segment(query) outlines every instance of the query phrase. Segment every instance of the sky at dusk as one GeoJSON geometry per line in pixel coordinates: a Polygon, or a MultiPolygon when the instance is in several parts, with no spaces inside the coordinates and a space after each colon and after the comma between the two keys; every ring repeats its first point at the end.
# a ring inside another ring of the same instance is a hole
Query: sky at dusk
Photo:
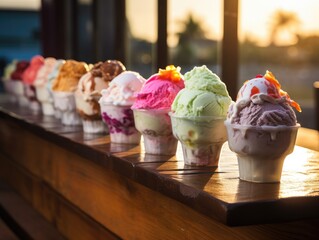
{"type": "MultiPolygon", "coordinates": [[[[319,0],[269,0],[265,1],[259,0],[239,0],[239,39],[242,40],[246,37],[260,45],[265,45],[269,44],[269,35],[273,12],[280,10],[296,13],[300,21],[299,27],[294,30],[305,35],[315,34],[319,35],[319,16],[318,12],[319,8],[319,0]]],[[[202,27],[205,30],[207,38],[219,40],[222,38],[222,22],[223,0],[168,0],[168,42],[171,47],[177,45],[177,38],[176,33],[181,31],[183,22],[190,13],[195,20],[200,22],[202,27]]],[[[134,36],[154,42],[157,40],[157,32],[156,28],[157,22],[156,11],[157,5],[157,0],[126,0],[127,14],[131,30],[134,36]]],[[[0,0],[0,8],[40,9],[41,0],[0,0]]],[[[278,39],[278,43],[282,45],[287,45],[292,44],[296,40],[291,32],[286,31],[281,34],[278,39]]],[[[91,0],[81,0],[82,3],[87,3],[91,0]]]]}

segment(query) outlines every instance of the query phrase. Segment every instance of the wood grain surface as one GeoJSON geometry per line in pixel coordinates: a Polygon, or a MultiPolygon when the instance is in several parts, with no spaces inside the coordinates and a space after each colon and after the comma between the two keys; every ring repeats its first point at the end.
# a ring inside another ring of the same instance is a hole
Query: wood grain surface
{"type": "MultiPolygon", "coordinates": [[[[82,211],[95,221],[120,237],[126,239],[208,239],[248,239],[253,236],[260,237],[254,239],[288,239],[293,235],[296,239],[313,238],[318,235],[319,198],[318,173],[319,154],[315,151],[296,146],[294,151],[285,161],[281,184],[256,184],[239,180],[236,156],[230,151],[226,143],[223,147],[219,166],[202,168],[188,167],[183,164],[181,149],[179,145],[176,156],[157,156],[145,154],[142,145],[124,145],[110,143],[109,136],[84,134],[81,128],[62,126],[58,120],[33,114],[14,105],[3,103],[0,112],[0,127],[1,133],[0,142],[2,155],[0,175],[16,188],[19,192],[40,209],[41,205],[37,205],[33,195],[39,195],[39,191],[33,189],[23,179],[38,179],[34,185],[39,186],[42,181],[53,191],[82,211]],[[248,225],[239,227],[230,227],[226,225],[248,225]],[[10,169],[10,175],[6,169],[10,169]]],[[[44,213],[49,220],[52,213],[44,213]]],[[[60,227],[69,225],[64,222],[60,227]]]]}
{"type": "Polygon", "coordinates": [[[16,240],[20,239],[15,235],[15,233],[11,231],[11,230],[1,218],[0,219],[0,239],[7,240],[16,240]]]}

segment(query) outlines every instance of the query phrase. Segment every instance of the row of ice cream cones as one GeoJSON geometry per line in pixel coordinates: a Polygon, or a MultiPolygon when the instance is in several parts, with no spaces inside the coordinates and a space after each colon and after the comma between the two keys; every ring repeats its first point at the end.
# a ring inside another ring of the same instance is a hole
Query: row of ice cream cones
{"type": "Polygon", "coordinates": [[[9,94],[11,101],[16,102],[22,107],[28,107],[33,111],[61,119],[63,125],[83,125],[83,132],[98,134],[109,133],[111,142],[126,144],[139,144],[142,135],[146,154],[171,155],[176,154],[177,142],[181,142],[185,164],[197,166],[218,166],[222,145],[228,140],[229,148],[237,154],[240,178],[247,181],[258,182],[280,182],[283,162],[285,158],[293,149],[298,128],[296,117],[291,106],[301,109],[286,93],[282,91],[279,84],[272,74],[267,72],[265,76],[254,78],[240,89],[238,98],[235,103],[228,94],[226,86],[217,75],[210,71],[206,66],[196,67],[183,76],[180,72],[180,68],[170,65],[151,76],[146,80],[139,73],[127,70],[120,61],[112,60],[90,64],[73,60],[58,60],[35,55],[30,61],[14,61],[6,67],[3,82],[6,90],[9,94]]]}

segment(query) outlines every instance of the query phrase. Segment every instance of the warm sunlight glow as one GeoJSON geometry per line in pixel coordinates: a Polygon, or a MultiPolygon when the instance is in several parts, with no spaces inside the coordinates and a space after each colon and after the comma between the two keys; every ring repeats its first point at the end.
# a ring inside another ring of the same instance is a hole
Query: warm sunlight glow
{"type": "Polygon", "coordinates": [[[141,0],[126,0],[126,13],[129,29],[134,37],[139,39],[143,39],[147,40],[154,43],[157,39],[157,4],[155,0],[147,0],[149,1],[141,0]]]}
{"type": "Polygon", "coordinates": [[[317,190],[317,184],[315,180],[318,179],[318,173],[311,168],[312,155],[313,153],[306,148],[295,146],[293,153],[286,157],[283,168],[283,171],[281,181],[280,192],[279,197],[290,197],[302,194],[305,195],[311,195],[316,194],[317,190]],[[313,184],[313,186],[310,185],[313,184]]]}
{"type": "MultiPolygon", "coordinates": [[[[239,38],[242,42],[246,38],[262,46],[266,46],[271,43],[272,27],[274,24],[274,15],[278,10],[287,13],[291,13],[296,16],[296,21],[287,25],[286,27],[281,27],[276,35],[274,40],[277,45],[290,45],[296,43],[298,39],[296,34],[310,35],[319,34],[318,24],[319,20],[319,15],[316,13],[319,8],[319,1],[315,0],[305,0],[301,2],[300,0],[270,0],[266,1],[246,0],[240,0],[239,5],[239,38]]],[[[183,28],[183,23],[191,13],[195,20],[199,22],[205,31],[205,36],[210,39],[220,40],[223,34],[222,32],[223,20],[222,16],[223,10],[223,1],[219,0],[199,0],[200,4],[194,4],[194,0],[168,0],[168,45],[173,48],[178,42],[178,34],[183,28]]],[[[156,16],[157,10],[157,4],[155,0],[148,1],[142,0],[126,0],[127,10],[127,15],[131,31],[135,37],[148,40],[148,41],[155,42],[157,38],[157,34],[156,30],[157,20],[156,16]],[[139,13],[143,8],[143,14],[139,13]]]]}
{"type": "Polygon", "coordinates": [[[177,33],[183,31],[183,24],[190,14],[194,17],[195,20],[200,22],[202,27],[205,31],[205,36],[210,39],[219,40],[222,38],[222,13],[223,9],[222,0],[200,0],[197,2],[201,4],[194,4],[194,0],[168,0],[168,46],[173,47],[177,45],[178,39],[177,33]]]}
{"type": "Polygon", "coordinates": [[[179,169],[183,169],[184,167],[184,162],[183,158],[184,160],[183,153],[181,143],[178,141],[177,149],[176,154],[176,159],[180,161],[177,162],[177,168],[179,169]]]}
{"type": "Polygon", "coordinates": [[[305,172],[306,168],[307,159],[309,158],[309,150],[305,148],[299,147],[295,147],[294,152],[286,157],[283,168],[284,171],[303,172],[305,172]]]}
{"type": "Polygon", "coordinates": [[[291,31],[283,30],[278,36],[277,41],[278,45],[288,45],[296,43],[296,33],[307,35],[315,34],[319,35],[319,26],[318,28],[319,16],[317,13],[319,8],[319,1],[315,0],[306,0],[302,1],[298,0],[270,0],[266,1],[244,0],[240,0],[239,11],[239,37],[242,42],[246,38],[253,40],[260,45],[267,46],[270,42],[270,37],[272,18],[275,11],[281,10],[281,11],[294,13],[300,21],[299,25],[296,24],[291,31]]]}
{"type": "MultiPolygon", "coordinates": [[[[194,0],[168,0],[168,45],[171,47],[176,46],[178,39],[177,33],[183,30],[183,23],[191,13],[195,20],[200,22],[203,28],[206,32],[206,37],[212,39],[219,40],[222,36],[222,0],[200,0],[200,4],[194,4],[194,0]]],[[[127,10],[126,12],[131,33],[134,37],[147,40],[153,42],[157,41],[157,32],[156,28],[157,22],[157,4],[155,0],[128,0],[126,3],[127,10]],[[140,12],[142,8],[144,12],[140,12]]]]}
{"type": "Polygon", "coordinates": [[[41,0],[1,0],[0,3],[0,9],[26,9],[35,10],[39,10],[41,5],[41,0]]]}

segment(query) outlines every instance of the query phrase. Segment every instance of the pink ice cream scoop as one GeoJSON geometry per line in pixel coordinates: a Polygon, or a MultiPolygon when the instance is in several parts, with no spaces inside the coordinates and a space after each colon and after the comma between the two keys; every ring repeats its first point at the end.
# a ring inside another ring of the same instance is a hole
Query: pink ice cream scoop
{"type": "Polygon", "coordinates": [[[160,69],[159,72],[153,75],[148,79],[143,87],[139,93],[138,92],[137,99],[131,109],[170,109],[173,101],[174,101],[175,97],[179,91],[185,87],[183,77],[180,73],[180,68],[178,67],[176,68],[172,65],[167,66],[165,70],[160,69]]]}
{"type": "Polygon", "coordinates": [[[31,109],[35,111],[39,111],[41,108],[40,102],[37,100],[36,96],[36,92],[35,88],[33,84],[37,76],[38,72],[45,62],[43,57],[39,55],[36,55],[31,59],[29,67],[25,70],[22,76],[23,83],[24,87],[24,94],[27,98],[29,102],[28,104],[31,109]]]}
{"type": "Polygon", "coordinates": [[[185,87],[183,77],[180,73],[180,68],[170,65],[164,70],[160,68],[159,72],[151,76],[146,82],[137,96],[137,98],[132,108],[134,112],[135,125],[138,131],[143,135],[145,151],[147,154],[164,155],[171,155],[175,154],[177,145],[177,139],[175,139],[172,133],[172,128],[170,118],[168,114],[171,110],[171,106],[178,92],[185,87]]]}
{"type": "Polygon", "coordinates": [[[56,59],[52,57],[47,57],[49,58],[45,58],[44,62],[39,69],[36,76],[35,80],[33,81],[33,85],[41,87],[45,87],[48,81],[48,77],[49,75],[53,70],[57,60],[56,59]]]}
{"type": "Polygon", "coordinates": [[[27,84],[32,85],[34,81],[36,78],[37,74],[39,70],[44,64],[44,62],[45,62],[43,57],[39,55],[36,55],[31,59],[29,67],[25,70],[22,76],[22,79],[25,84],[27,84]]]}
{"type": "Polygon", "coordinates": [[[22,80],[22,76],[24,72],[28,67],[30,63],[27,61],[23,60],[18,62],[16,68],[14,72],[12,72],[11,77],[12,80],[16,80],[20,81],[22,80]]]}

